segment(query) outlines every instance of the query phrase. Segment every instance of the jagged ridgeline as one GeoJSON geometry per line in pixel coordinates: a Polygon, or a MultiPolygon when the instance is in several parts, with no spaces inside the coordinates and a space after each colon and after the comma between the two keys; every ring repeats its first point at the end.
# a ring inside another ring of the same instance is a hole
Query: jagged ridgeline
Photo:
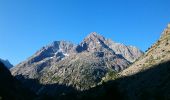
{"type": "Polygon", "coordinates": [[[51,94],[55,93],[53,92],[60,89],[54,85],[51,90],[47,87],[43,86],[38,86],[33,82],[29,82],[26,80],[35,80],[40,84],[57,84],[69,86],[73,87],[79,90],[85,90],[95,86],[103,81],[104,77],[108,76],[109,75],[114,76],[114,74],[121,71],[128,67],[128,66],[142,55],[144,53],[135,47],[131,46],[127,46],[123,44],[114,42],[110,39],[106,39],[102,36],[94,32],[90,34],[79,44],[77,45],[64,41],[56,41],[51,44],[46,46],[42,48],[29,58],[26,61],[22,62],[15,67],[11,69],[12,74],[21,81],[28,87],[38,94],[42,94],[44,93],[51,94]]]}

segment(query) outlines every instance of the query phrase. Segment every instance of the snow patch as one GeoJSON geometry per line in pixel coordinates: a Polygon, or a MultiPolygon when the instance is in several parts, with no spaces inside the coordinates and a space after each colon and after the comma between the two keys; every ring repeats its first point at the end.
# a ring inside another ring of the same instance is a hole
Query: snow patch
{"type": "Polygon", "coordinates": [[[100,44],[99,40],[97,43],[100,44]]]}
{"type": "Polygon", "coordinates": [[[59,52],[55,52],[55,56],[57,53],[59,52]]]}
{"type": "Polygon", "coordinates": [[[58,51],[59,52],[63,52],[63,49],[60,48],[58,51]]]}
{"type": "Polygon", "coordinates": [[[69,56],[69,54],[65,53],[62,54],[65,56],[69,56]]]}
{"type": "Polygon", "coordinates": [[[64,58],[60,59],[63,60],[64,60],[64,58]]]}

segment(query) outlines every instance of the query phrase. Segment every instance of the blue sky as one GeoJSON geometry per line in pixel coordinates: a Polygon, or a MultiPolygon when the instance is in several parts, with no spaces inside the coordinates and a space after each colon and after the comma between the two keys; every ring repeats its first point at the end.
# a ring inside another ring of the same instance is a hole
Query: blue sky
{"type": "Polygon", "coordinates": [[[83,38],[91,32],[97,32],[102,35],[115,41],[123,43],[127,45],[133,45],[139,48],[144,51],[159,38],[161,33],[170,21],[170,0],[0,0],[0,58],[7,59],[13,64],[15,65],[24,60],[32,55],[43,46],[48,44],[56,40],[67,40],[77,44],[83,40],[83,38]]]}

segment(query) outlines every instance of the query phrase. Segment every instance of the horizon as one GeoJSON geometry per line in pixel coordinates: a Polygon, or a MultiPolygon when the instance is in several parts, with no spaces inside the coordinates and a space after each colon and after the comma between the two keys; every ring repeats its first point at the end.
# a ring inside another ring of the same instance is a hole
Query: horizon
{"type": "Polygon", "coordinates": [[[62,40],[69,41],[75,44],[80,43],[86,36],[92,32],[96,32],[101,35],[108,39],[111,39],[116,42],[134,46],[138,48],[144,52],[146,50],[154,43],[158,40],[162,32],[167,26],[170,21],[170,9],[169,7],[170,1],[166,0],[153,0],[149,1],[145,0],[131,0],[127,1],[123,0],[118,1],[104,0],[99,1],[97,0],[89,0],[85,1],[79,0],[75,0],[71,1],[67,0],[60,1],[60,0],[53,1],[53,0],[48,1],[42,0],[33,0],[25,1],[19,0],[15,1],[9,0],[4,1],[0,1],[0,39],[0,58],[4,59],[8,59],[13,65],[15,65],[25,60],[34,54],[38,50],[42,47],[51,43],[54,41],[58,41],[62,40]]]}

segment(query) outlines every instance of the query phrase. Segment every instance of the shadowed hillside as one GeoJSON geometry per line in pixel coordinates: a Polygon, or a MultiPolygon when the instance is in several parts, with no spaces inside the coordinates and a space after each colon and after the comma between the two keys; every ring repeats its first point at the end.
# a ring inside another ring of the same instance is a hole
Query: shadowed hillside
{"type": "Polygon", "coordinates": [[[131,76],[121,78],[114,81],[110,81],[99,86],[95,88],[93,88],[80,94],[81,99],[85,100],[90,99],[90,100],[94,99],[103,100],[107,98],[107,100],[149,100],[170,100],[170,61],[169,61],[156,65],[152,68],[142,72],[136,74],[131,76]]]}
{"type": "Polygon", "coordinates": [[[36,96],[25,88],[23,87],[22,86],[14,77],[13,79],[13,77],[10,73],[10,71],[5,67],[3,63],[0,62],[0,100],[29,100],[34,98],[36,96]]]}
{"type": "Polygon", "coordinates": [[[94,99],[101,100],[169,100],[170,98],[170,61],[169,61],[156,65],[150,69],[144,71],[133,75],[117,79],[113,81],[106,82],[101,85],[94,88],[92,88],[86,91],[81,92],[74,89],[75,88],[60,85],[54,84],[52,84],[44,85],[44,88],[49,88],[50,86],[52,90],[54,86],[55,87],[60,87],[57,89],[61,91],[55,92],[58,95],[52,96],[51,96],[47,94],[41,95],[38,100],[85,100],[96,100],[94,99]]]}

